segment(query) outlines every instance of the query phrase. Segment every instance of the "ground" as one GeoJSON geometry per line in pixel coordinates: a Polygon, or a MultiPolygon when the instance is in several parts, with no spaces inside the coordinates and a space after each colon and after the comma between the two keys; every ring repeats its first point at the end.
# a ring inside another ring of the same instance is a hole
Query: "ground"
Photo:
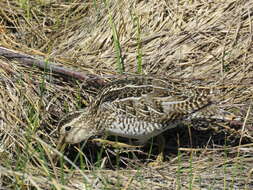
{"type": "Polygon", "coordinates": [[[253,189],[253,113],[252,109],[253,89],[253,74],[252,23],[253,4],[250,0],[240,1],[230,0],[218,1],[87,1],[39,0],[35,1],[23,0],[1,0],[0,5],[0,146],[0,189],[175,189],[253,189]],[[215,89],[220,106],[242,118],[241,122],[233,123],[224,122],[214,123],[205,123],[199,122],[166,131],[164,135],[166,139],[165,160],[159,167],[149,167],[148,163],[156,158],[158,153],[155,138],[142,148],[130,149],[119,149],[108,146],[102,146],[91,141],[85,144],[67,146],[62,152],[57,152],[56,147],[58,138],[57,123],[66,113],[86,107],[92,100],[104,83],[123,74],[142,74],[191,79],[193,85],[215,89]],[[71,74],[67,76],[53,70],[37,68],[35,60],[80,72],[83,77],[71,74]],[[34,60],[21,59],[19,56],[14,59],[2,54],[3,47],[17,53],[33,56],[34,60]],[[98,82],[96,76],[104,82],[98,82]],[[58,159],[53,158],[58,154],[58,159]]]}

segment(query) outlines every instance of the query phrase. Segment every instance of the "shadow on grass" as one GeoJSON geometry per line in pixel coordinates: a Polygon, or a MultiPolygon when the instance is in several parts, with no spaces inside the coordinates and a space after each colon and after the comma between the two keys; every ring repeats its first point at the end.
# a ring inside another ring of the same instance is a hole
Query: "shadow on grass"
{"type": "MultiPolygon", "coordinates": [[[[87,167],[103,167],[104,169],[131,168],[135,168],[149,163],[150,162],[155,160],[159,153],[159,150],[157,138],[160,137],[156,137],[149,140],[145,146],[139,148],[129,149],[124,148],[120,149],[112,147],[107,146],[99,145],[90,141],[85,144],[69,145],[63,153],[65,155],[78,166],[82,165],[85,158],[89,166],[87,167]],[[101,161],[106,159],[106,162],[101,161]]],[[[202,129],[190,127],[183,125],[173,129],[170,129],[163,133],[165,139],[164,160],[166,162],[178,156],[178,148],[203,149],[203,152],[207,148],[211,149],[214,148],[220,148],[222,152],[227,147],[232,147],[236,146],[240,144],[240,136],[236,135],[217,126],[212,125],[213,129],[207,126],[211,124],[206,123],[201,125],[202,129]]],[[[120,142],[128,143],[130,141],[127,139],[118,137],[117,140],[120,142]]],[[[241,144],[245,144],[251,141],[243,137],[241,144]]],[[[116,138],[114,137],[109,137],[108,140],[116,141],[116,138]]],[[[232,128],[236,128],[239,126],[230,126],[232,130],[232,128]]],[[[66,162],[65,164],[70,167],[66,162]]],[[[190,154],[190,150],[188,153],[190,154]]]]}

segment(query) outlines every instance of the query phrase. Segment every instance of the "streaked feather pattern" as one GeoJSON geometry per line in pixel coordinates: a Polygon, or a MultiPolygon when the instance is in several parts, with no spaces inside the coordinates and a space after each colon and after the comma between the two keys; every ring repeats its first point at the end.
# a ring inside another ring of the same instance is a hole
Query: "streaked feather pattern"
{"type": "Polygon", "coordinates": [[[226,112],[215,106],[209,89],[203,89],[191,86],[181,80],[175,79],[166,79],[144,76],[131,76],[124,79],[117,80],[110,83],[102,89],[94,101],[84,111],[80,111],[77,115],[71,114],[71,119],[65,119],[67,122],[60,123],[60,133],[65,136],[65,141],[71,143],[76,143],[89,138],[90,136],[104,133],[131,138],[144,142],[150,138],[157,135],[170,128],[176,127],[178,123],[187,120],[202,118],[229,120],[235,119],[232,113],[226,112]]]}

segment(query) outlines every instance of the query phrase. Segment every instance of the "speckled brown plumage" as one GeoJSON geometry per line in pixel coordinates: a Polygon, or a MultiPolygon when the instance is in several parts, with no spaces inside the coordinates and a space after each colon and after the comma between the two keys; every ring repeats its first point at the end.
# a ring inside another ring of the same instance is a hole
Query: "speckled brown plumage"
{"type": "Polygon", "coordinates": [[[92,135],[104,134],[113,135],[136,139],[141,143],[145,143],[148,139],[161,133],[166,130],[177,126],[178,123],[183,121],[200,118],[205,119],[212,119],[230,120],[234,119],[234,115],[219,108],[212,102],[212,97],[210,90],[193,87],[182,81],[177,79],[166,79],[143,76],[129,76],[124,79],[113,81],[103,88],[93,102],[86,109],[67,115],[59,124],[60,130],[60,134],[65,137],[65,141],[69,143],[77,143],[83,140],[87,140],[92,135]]]}

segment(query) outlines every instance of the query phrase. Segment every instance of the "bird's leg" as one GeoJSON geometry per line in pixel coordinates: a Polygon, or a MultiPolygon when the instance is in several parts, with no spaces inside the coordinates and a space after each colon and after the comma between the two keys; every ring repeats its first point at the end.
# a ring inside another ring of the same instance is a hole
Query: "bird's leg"
{"type": "Polygon", "coordinates": [[[99,139],[94,139],[91,141],[101,143],[101,144],[105,145],[109,146],[108,145],[113,147],[116,148],[138,148],[142,146],[137,146],[124,143],[123,143],[116,141],[112,141],[104,139],[97,138],[99,139]]]}
{"type": "Polygon", "coordinates": [[[165,139],[163,135],[161,133],[160,136],[159,134],[157,138],[158,140],[158,151],[159,153],[155,161],[149,163],[148,166],[153,167],[158,166],[163,162],[164,158],[164,153],[165,143],[165,139]]]}

